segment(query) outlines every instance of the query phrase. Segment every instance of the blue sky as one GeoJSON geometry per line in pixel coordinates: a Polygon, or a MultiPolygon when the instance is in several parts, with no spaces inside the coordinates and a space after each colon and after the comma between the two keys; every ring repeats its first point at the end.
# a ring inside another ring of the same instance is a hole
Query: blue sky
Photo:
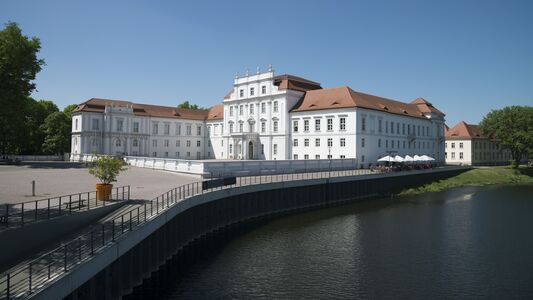
{"type": "Polygon", "coordinates": [[[447,114],[447,123],[452,125],[461,120],[477,124],[489,110],[511,105],[533,105],[533,1],[233,1],[46,1],[0,0],[0,22],[16,21],[26,35],[40,37],[42,44],[40,55],[47,64],[37,76],[35,98],[52,100],[62,107],[71,103],[80,103],[92,97],[132,100],[136,102],[175,106],[185,99],[206,107],[218,103],[231,88],[235,73],[254,72],[258,65],[264,70],[271,63],[277,74],[289,73],[320,82],[325,87],[348,85],[355,90],[403,101],[423,97],[447,114]]]}

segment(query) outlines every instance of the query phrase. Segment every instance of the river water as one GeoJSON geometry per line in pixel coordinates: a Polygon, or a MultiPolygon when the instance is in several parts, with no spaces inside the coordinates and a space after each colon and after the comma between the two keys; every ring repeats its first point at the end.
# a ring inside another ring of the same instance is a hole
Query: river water
{"type": "Polygon", "coordinates": [[[468,187],[435,193],[391,199],[375,199],[361,203],[305,213],[276,220],[231,241],[216,254],[194,264],[185,274],[170,281],[157,293],[166,299],[250,299],[257,298],[310,299],[352,299],[363,298],[380,299],[491,298],[496,299],[533,298],[533,186],[501,186],[497,187],[468,187]]]}

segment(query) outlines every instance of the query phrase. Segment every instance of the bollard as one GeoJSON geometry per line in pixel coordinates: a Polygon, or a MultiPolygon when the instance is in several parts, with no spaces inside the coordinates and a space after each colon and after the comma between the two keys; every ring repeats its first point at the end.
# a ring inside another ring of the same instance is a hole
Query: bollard
{"type": "Polygon", "coordinates": [[[35,194],[35,180],[32,180],[31,185],[32,183],[32,195],[34,198],[35,194]]]}

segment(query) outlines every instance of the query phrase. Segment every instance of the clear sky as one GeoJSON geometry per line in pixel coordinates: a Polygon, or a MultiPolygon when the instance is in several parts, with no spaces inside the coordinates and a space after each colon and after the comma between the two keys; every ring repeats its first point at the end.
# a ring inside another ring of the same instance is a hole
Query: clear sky
{"type": "Polygon", "coordinates": [[[288,73],[320,82],[324,88],[347,85],[355,90],[402,101],[423,97],[447,114],[447,124],[452,125],[461,120],[477,124],[489,110],[509,105],[533,105],[533,1],[472,1],[468,0],[450,1],[272,1],[48,1],[0,0],[0,22],[16,21],[26,35],[40,37],[42,45],[40,55],[47,63],[38,75],[35,98],[52,100],[62,107],[71,103],[80,103],[92,97],[130,100],[135,102],[174,106],[186,99],[205,107],[219,103],[231,87],[236,73],[255,72],[257,65],[264,71],[270,63],[278,74],[288,73]]]}

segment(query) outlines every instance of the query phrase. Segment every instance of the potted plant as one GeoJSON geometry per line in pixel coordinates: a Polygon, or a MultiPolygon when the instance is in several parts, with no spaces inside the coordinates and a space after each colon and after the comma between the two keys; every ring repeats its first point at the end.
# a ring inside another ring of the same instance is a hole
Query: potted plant
{"type": "Polygon", "coordinates": [[[89,173],[99,179],[101,182],[96,184],[96,196],[97,200],[102,201],[106,201],[110,199],[112,188],[113,187],[112,182],[116,182],[116,178],[120,172],[125,170],[124,163],[121,159],[109,156],[102,156],[95,159],[93,167],[89,168],[89,173]]]}

